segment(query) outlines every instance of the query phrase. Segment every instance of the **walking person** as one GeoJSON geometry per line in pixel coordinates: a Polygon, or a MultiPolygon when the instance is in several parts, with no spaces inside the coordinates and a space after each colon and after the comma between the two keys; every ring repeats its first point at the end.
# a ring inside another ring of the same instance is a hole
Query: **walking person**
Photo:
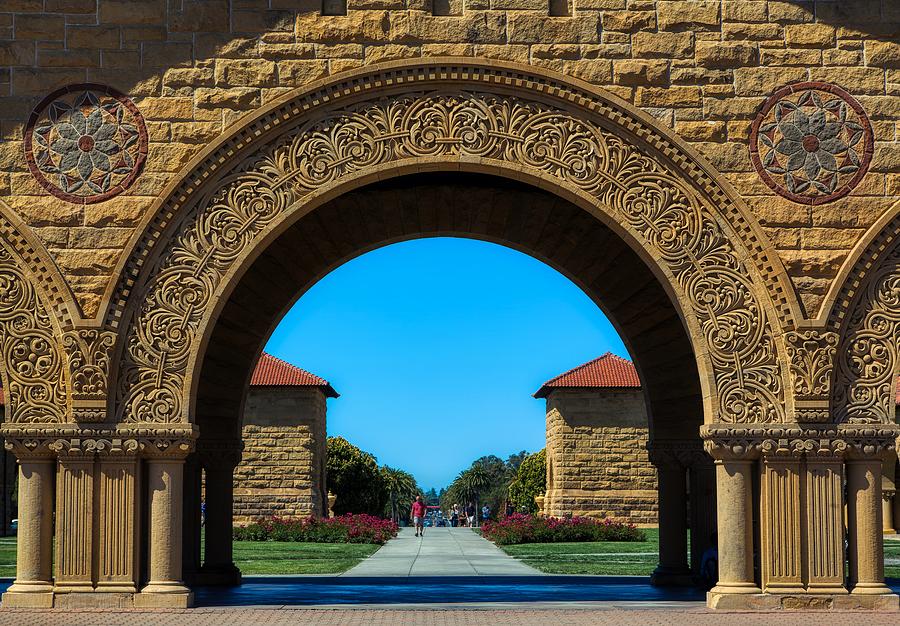
{"type": "Polygon", "coordinates": [[[489,507],[486,503],[482,508],[482,523],[485,521],[489,520],[490,516],[490,509],[489,507]]]}
{"type": "Polygon", "coordinates": [[[451,511],[450,519],[450,523],[453,528],[457,527],[459,522],[459,516],[458,505],[454,505],[451,511]]]}
{"type": "Polygon", "coordinates": [[[417,537],[424,536],[424,525],[426,510],[426,506],[421,496],[417,496],[411,507],[411,513],[416,531],[415,536],[417,537]]]}
{"type": "Polygon", "coordinates": [[[476,510],[474,505],[471,501],[466,507],[465,511],[467,519],[467,525],[470,529],[475,527],[475,518],[476,510]]]}

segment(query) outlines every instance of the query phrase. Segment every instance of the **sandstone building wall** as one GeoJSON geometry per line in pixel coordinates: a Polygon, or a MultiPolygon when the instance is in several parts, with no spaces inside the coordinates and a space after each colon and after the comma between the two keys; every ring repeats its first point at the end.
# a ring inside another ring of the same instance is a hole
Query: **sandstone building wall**
{"type": "Polygon", "coordinates": [[[323,493],[325,478],[326,398],[318,388],[287,387],[251,387],[244,413],[243,433],[244,449],[241,462],[235,470],[234,485],[234,523],[242,524],[273,516],[297,518],[323,514],[327,501],[323,493]]]}
{"type": "Polygon", "coordinates": [[[900,198],[900,147],[896,127],[900,111],[900,4],[891,0],[796,1],[778,0],[569,0],[550,15],[547,0],[348,0],[345,15],[323,15],[320,0],[5,0],[0,8],[0,198],[36,232],[68,280],[85,315],[95,315],[112,272],[136,226],[174,174],[237,119],[293,89],[345,70],[397,59],[450,55],[515,61],[549,69],[602,86],[646,111],[688,141],[729,179],[754,210],[780,254],[808,315],[814,315],[850,250],[864,232],[900,198]],[[874,145],[871,169],[848,197],[824,204],[798,204],[774,194],[753,170],[748,149],[751,123],[772,91],[796,81],[825,81],[843,87],[859,101],[873,124],[874,145]],[[47,194],[29,172],[23,147],[23,129],[37,103],[58,87],[85,82],[111,86],[132,99],[146,120],[149,140],[144,171],[123,194],[96,204],[74,204],[47,194]]]}
{"type": "Polygon", "coordinates": [[[648,439],[648,420],[642,392],[638,390],[577,390],[555,389],[547,396],[547,491],[545,509],[548,514],[559,517],[569,514],[619,520],[641,525],[656,524],[658,503],[656,471],[649,461],[646,447],[648,439]]]}

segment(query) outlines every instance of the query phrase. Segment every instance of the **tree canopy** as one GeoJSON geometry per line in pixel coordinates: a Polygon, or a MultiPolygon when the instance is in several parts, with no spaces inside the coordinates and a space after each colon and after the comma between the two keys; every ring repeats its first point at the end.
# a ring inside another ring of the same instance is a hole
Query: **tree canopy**
{"type": "Polygon", "coordinates": [[[546,492],[546,450],[543,449],[537,453],[527,456],[521,463],[515,476],[508,488],[509,500],[518,512],[537,512],[537,506],[533,498],[546,492]]]}

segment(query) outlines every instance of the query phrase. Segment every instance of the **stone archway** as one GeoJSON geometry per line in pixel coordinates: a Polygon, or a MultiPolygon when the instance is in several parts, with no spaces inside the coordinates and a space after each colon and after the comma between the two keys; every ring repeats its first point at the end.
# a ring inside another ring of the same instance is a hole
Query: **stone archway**
{"type": "Polygon", "coordinates": [[[778,323],[793,316],[786,295],[773,300],[767,287],[782,281],[750,219],[701,165],[701,159],[660,132],[644,115],[625,104],[531,71],[468,63],[419,66],[408,63],[364,73],[284,101],[237,133],[230,143],[204,158],[162,202],[127,266],[108,315],[121,315],[124,332],[115,411],[118,421],[134,423],[190,422],[192,380],[205,327],[260,243],[321,202],[378,177],[389,177],[412,171],[465,169],[532,181],[585,208],[625,237],[654,269],[678,306],[695,345],[709,422],[784,422],[791,395],[785,393],[787,374],[779,364],[778,323]]]}
{"type": "MultiPolygon", "coordinates": [[[[60,569],[79,564],[64,590],[58,579],[54,593],[107,589],[127,595],[136,606],[184,606],[191,598],[182,582],[180,532],[184,461],[204,427],[201,412],[218,410],[200,402],[206,385],[216,381],[217,332],[257,262],[293,227],[331,202],[378,181],[431,172],[477,174],[536,187],[574,208],[585,225],[605,229],[642,265],[668,303],[696,372],[700,429],[708,452],[717,459],[720,582],[709,599],[713,606],[780,606],[785,597],[841,603],[846,594],[841,514],[844,437],[827,428],[795,423],[828,421],[827,400],[818,383],[823,355],[829,372],[831,343],[817,332],[798,327],[800,316],[784,271],[745,206],[704,160],[648,117],[614,97],[575,81],[521,67],[448,59],[431,62],[389,64],[344,75],[276,101],[201,153],[159,198],[106,300],[106,315],[97,336],[110,346],[109,379],[97,417],[97,447],[127,451],[122,462],[101,464],[107,499],[125,524],[103,548],[115,563],[96,576],[97,552],[61,556],[60,569]],[[146,585],[136,594],[141,582],[137,540],[146,540],[149,564],[146,585]],[[139,531],[137,505],[148,506],[149,533],[139,531]],[[754,473],[762,471],[761,494],[754,495],[754,473]],[[754,570],[754,551],[761,552],[759,576],[754,570]],[[755,540],[752,519],[759,522],[762,540],[755,540]],[[149,485],[146,499],[135,486],[139,481],[149,485]],[[824,523],[823,534],[809,520],[824,523]]],[[[91,509],[92,491],[78,485],[57,504],[57,516],[91,509]]],[[[858,593],[884,594],[883,586],[853,578],[858,593]]],[[[333,262],[364,250],[364,242],[330,255],[333,262]]],[[[682,463],[677,445],[654,456],[682,463]]],[[[224,433],[209,449],[234,452],[224,433]]],[[[889,606],[890,602],[855,600],[855,606],[889,606]]],[[[257,335],[242,350],[252,352],[262,346],[257,335]]],[[[586,285],[588,274],[572,270],[569,275],[586,285]]],[[[60,463],[60,482],[66,485],[70,472],[60,463]]],[[[872,457],[855,438],[850,447],[872,457]]]]}

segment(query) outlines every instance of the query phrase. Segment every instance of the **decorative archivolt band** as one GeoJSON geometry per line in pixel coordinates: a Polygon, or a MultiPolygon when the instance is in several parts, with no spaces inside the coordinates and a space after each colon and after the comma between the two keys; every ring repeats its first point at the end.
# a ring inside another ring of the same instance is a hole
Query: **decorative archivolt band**
{"type": "Polygon", "coordinates": [[[254,247],[268,228],[308,193],[374,166],[432,157],[450,160],[476,158],[512,164],[555,179],[559,185],[587,193],[614,212],[613,218],[630,231],[673,278],[686,313],[696,321],[698,351],[707,352],[712,365],[719,420],[739,422],[773,422],[783,419],[785,391],[769,319],[745,264],[706,199],[658,159],[641,152],[634,143],[562,108],[493,93],[456,90],[422,92],[372,100],[320,114],[302,123],[245,160],[199,198],[136,291],[137,310],[127,332],[117,391],[118,419],[128,422],[176,422],[184,419],[185,377],[193,349],[199,344],[202,320],[214,301],[226,273],[254,247]]]}
{"type": "Polygon", "coordinates": [[[54,322],[41,301],[34,285],[22,271],[21,266],[5,247],[0,246],[0,353],[6,374],[4,389],[6,398],[4,421],[22,423],[46,423],[65,422],[68,404],[65,380],[65,366],[64,353],[54,330],[54,322]]]}
{"type": "Polygon", "coordinates": [[[893,249],[884,255],[877,269],[870,274],[864,286],[856,296],[855,304],[845,324],[838,355],[832,400],[832,408],[837,422],[862,423],[894,423],[896,406],[894,381],[897,373],[900,345],[900,245],[895,243],[893,249]]]}

